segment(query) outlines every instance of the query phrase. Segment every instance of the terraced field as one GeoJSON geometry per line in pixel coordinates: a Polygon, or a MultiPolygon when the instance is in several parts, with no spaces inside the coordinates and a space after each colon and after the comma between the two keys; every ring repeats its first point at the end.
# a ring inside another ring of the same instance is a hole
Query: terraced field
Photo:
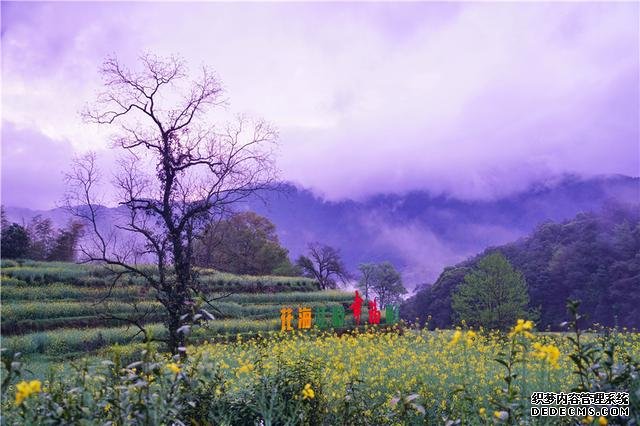
{"type": "MultiPolygon", "coordinates": [[[[137,330],[108,317],[107,313],[125,315],[133,312],[132,300],[147,309],[161,308],[151,292],[145,289],[139,279],[125,278],[112,289],[112,276],[99,266],[52,262],[2,261],[2,311],[1,315],[2,347],[32,357],[44,357],[48,360],[66,359],[89,354],[98,354],[113,350],[112,345],[128,345],[140,341],[137,330]],[[108,295],[108,305],[102,300],[108,295]]],[[[198,278],[212,295],[229,295],[216,303],[216,319],[194,330],[193,341],[234,339],[238,334],[251,335],[279,328],[279,309],[284,305],[295,306],[329,306],[349,303],[353,294],[339,291],[319,291],[317,283],[313,280],[299,277],[278,277],[240,276],[202,269],[198,273],[198,278]]],[[[154,336],[161,337],[164,331],[162,325],[162,308],[146,319],[154,336]]]]}

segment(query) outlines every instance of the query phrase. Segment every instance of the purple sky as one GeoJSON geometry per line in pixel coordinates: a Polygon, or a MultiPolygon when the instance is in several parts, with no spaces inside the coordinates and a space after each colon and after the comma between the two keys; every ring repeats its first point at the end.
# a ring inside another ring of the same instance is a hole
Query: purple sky
{"type": "Polygon", "coordinates": [[[106,55],[115,53],[127,63],[144,50],[159,54],[179,53],[193,66],[206,64],[217,70],[231,102],[230,110],[263,116],[281,130],[279,164],[283,178],[311,188],[330,199],[359,198],[378,192],[424,189],[464,198],[497,197],[562,173],[639,175],[639,5],[635,3],[324,3],[191,3],[2,3],[2,200],[3,204],[47,209],[63,195],[62,174],[74,153],[97,150],[108,167],[113,156],[107,149],[110,131],[83,123],[77,113],[101,88],[97,68],[106,55]]]}

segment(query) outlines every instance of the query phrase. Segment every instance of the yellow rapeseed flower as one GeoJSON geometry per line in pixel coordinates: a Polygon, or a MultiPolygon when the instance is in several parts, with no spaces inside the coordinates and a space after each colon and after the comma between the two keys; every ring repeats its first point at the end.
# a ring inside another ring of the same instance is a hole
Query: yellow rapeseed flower
{"type": "Polygon", "coordinates": [[[483,407],[479,409],[479,413],[482,417],[483,416],[486,414],[486,409],[483,407]]]}
{"type": "Polygon", "coordinates": [[[534,324],[531,320],[518,319],[516,324],[513,328],[509,334],[509,338],[520,334],[527,338],[532,338],[533,334],[529,332],[534,328],[534,324]]]}
{"type": "Polygon", "coordinates": [[[168,363],[166,367],[175,374],[178,374],[181,370],[181,369],[177,363],[168,363]]]}
{"type": "Polygon", "coordinates": [[[27,398],[32,394],[41,392],[41,382],[38,380],[33,380],[29,382],[23,381],[16,385],[16,392],[15,401],[16,405],[20,405],[27,398]]]}
{"type": "Polygon", "coordinates": [[[253,364],[249,363],[245,364],[244,364],[239,368],[237,373],[240,374],[245,373],[250,373],[248,372],[253,371],[254,367],[253,364]]]}
{"type": "Polygon", "coordinates": [[[462,336],[462,332],[460,330],[456,330],[453,335],[452,340],[450,341],[448,346],[451,347],[456,345],[462,336]]]}
{"type": "Polygon", "coordinates": [[[475,340],[477,336],[477,332],[476,334],[473,330],[469,330],[466,334],[466,342],[467,346],[471,346],[475,340]]]}
{"type": "Polygon", "coordinates": [[[315,393],[310,384],[308,382],[304,387],[302,391],[302,394],[303,400],[309,399],[313,399],[315,397],[315,393]]]}
{"type": "Polygon", "coordinates": [[[601,416],[600,418],[599,416],[598,422],[599,426],[604,426],[608,425],[608,421],[605,417],[601,416]]]}
{"type": "Polygon", "coordinates": [[[505,421],[507,420],[509,416],[507,411],[494,411],[494,417],[500,420],[505,421]]]}
{"type": "Polygon", "coordinates": [[[559,368],[558,361],[560,357],[560,350],[554,344],[544,345],[537,342],[533,344],[534,351],[533,355],[538,358],[542,360],[546,360],[553,368],[559,368]]]}

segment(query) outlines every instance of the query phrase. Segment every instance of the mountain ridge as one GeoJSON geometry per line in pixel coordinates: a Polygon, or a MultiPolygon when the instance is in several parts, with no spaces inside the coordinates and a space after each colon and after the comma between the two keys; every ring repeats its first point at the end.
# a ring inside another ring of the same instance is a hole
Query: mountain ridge
{"type": "MultiPolygon", "coordinates": [[[[640,198],[640,178],[617,175],[587,178],[568,175],[552,183],[539,182],[530,186],[527,190],[496,200],[462,200],[443,194],[435,195],[425,191],[412,191],[402,194],[379,194],[360,201],[351,200],[333,201],[324,199],[310,190],[288,183],[281,184],[283,190],[264,194],[266,205],[257,196],[238,204],[238,210],[252,210],[269,218],[275,225],[281,242],[294,258],[303,253],[307,244],[316,240],[340,248],[349,269],[354,272],[360,262],[389,260],[398,266],[410,288],[436,279],[445,266],[457,263],[488,247],[507,243],[525,235],[542,222],[565,220],[580,212],[596,211],[611,202],[637,202],[640,198]]],[[[9,220],[27,222],[37,214],[50,217],[57,226],[63,226],[69,218],[68,213],[60,208],[43,211],[5,206],[9,220]]]]}
{"type": "Polygon", "coordinates": [[[587,314],[585,325],[599,324],[609,326],[640,327],[640,204],[630,205],[607,205],[598,212],[579,213],[573,218],[560,222],[548,222],[541,224],[530,234],[503,245],[487,248],[476,255],[454,265],[445,268],[434,284],[421,286],[412,297],[405,301],[403,308],[405,319],[414,320],[418,318],[423,322],[428,319],[431,327],[450,328],[456,320],[451,304],[452,296],[467,274],[471,272],[485,256],[497,252],[506,257],[516,270],[522,273],[527,283],[530,300],[529,308],[541,314],[538,322],[541,329],[547,327],[558,330],[560,323],[566,320],[566,300],[582,300],[581,312],[587,314]]]}

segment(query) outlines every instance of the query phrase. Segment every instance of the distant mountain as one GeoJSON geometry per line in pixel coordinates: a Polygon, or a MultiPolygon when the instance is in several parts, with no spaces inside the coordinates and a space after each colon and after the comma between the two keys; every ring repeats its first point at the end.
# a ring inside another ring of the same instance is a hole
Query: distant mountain
{"type": "MultiPolygon", "coordinates": [[[[435,280],[446,265],[454,264],[488,247],[506,243],[529,233],[539,224],[546,221],[563,221],[580,212],[596,211],[611,201],[636,202],[640,199],[640,179],[622,176],[601,177],[586,179],[568,176],[552,183],[539,183],[520,193],[496,200],[462,200],[418,191],[405,194],[381,194],[362,201],[327,201],[307,190],[287,184],[282,191],[263,194],[266,204],[256,198],[239,205],[237,209],[250,209],[271,219],[275,223],[281,243],[289,249],[292,258],[304,252],[308,242],[319,241],[340,248],[348,267],[354,272],[360,262],[390,260],[401,270],[408,287],[435,280]]],[[[63,210],[38,211],[7,206],[7,215],[13,221],[28,221],[37,214],[52,218],[56,224],[63,225],[69,218],[63,210]]]]}
{"type": "Polygon", "coordinates": [[[640,328],[640,205],[607,205],[598,213],[581,213],[571,220],[560,223],[549,222],[539,225],[531,235],[512,243],[488,249],[476,256],[452,267],[447,267],[434,284],[424,286],[411,298],[404,303],[403,314],[408,319],[431,317],[430,324],[438,328],[450,327],[454,320],[451,305],[451,295],[484,256],[495,251],[502,253],[516,269],[522,272],[527,282],[530,299],[530,307],[540,312],[539,327],[557,329],[559,324],[567,319],[566,306],[567,299],[582,300],[581,311],[587,314],[588,324],[615,325],[640,328]]]}

